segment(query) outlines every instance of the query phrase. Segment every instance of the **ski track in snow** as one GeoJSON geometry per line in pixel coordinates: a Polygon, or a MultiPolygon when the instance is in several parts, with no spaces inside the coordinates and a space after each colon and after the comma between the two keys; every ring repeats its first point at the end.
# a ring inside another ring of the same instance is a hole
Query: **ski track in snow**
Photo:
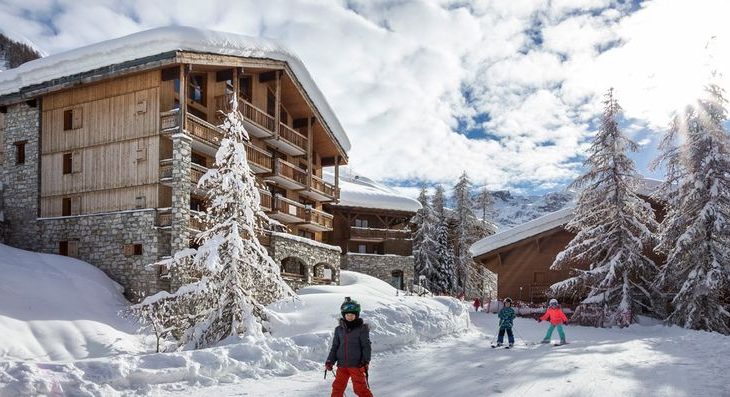
{"type": "MultiPolygon", "coordinates": [[[[370,370],[370,383],[375,396],[422,397],[435,396],[480,396],[484,395],[560,397],[609,396],[664,396],[669,397],[710,396],[729,397],[730,393],[725,374],[730,360],[730,344],[724,336],[669,327],[654,327],[635,326],[621,330],[566,326],[565,331],[570,344],[558,347],[531,343],[541,340],[548,326],[526,319],[515,319],[516,345],[514,349],[490,349],[490,342],[495,339],[497,319],[494,314],[470,313],[475,329],[455,337],[449,337],[415,348],[407,348],[375,355],[370,370]]],[[[275,396],[304,397],[329,395],[333,378],[330,373],[325,381],[322,371],[304,371],[292,376],[243,380],[239,383],[202,388],[178,384],[176,390],[159,390],[151,395],[162,396],[275,396]]],[[[349,386],[346,396],[356,396],[349,386]]]]}

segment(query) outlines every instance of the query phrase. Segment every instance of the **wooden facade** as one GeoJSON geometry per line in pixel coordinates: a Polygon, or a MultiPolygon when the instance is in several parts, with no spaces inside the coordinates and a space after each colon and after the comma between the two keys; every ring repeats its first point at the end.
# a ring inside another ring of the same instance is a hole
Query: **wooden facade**
{"type": "Polygon", "coordinates": [[[334,214],[334,230],[326,235],[327,243],[339,246],[343,252],[378,254],[388,254],[406,256],[412,256],[412,234],[409,226],[410,218],[416,214],[414,212],[380,209],[373,209],[332,205],[327,205],[328,209],[334,214]]]}
{"type": "Polygon", "coordinates": [[[117,73],[101,80],[42,95],[40,217],[45,218],[101,213],[148,208],[165,208],[171,206],[172,135],[181,130],[191,138],[191,196],[204,196],[204,192],[195,192],[194,184],[214,162],[215,153],[224,131],[217,127],[222,118],[222,111],[228,111],[233,93],[238,93],[238,107],[251,138],[247,146],[249,163],[263,186],[262,203],[269,211],[270,216],[287,226],[291,233],[321,241],[325,232],[332,230],[334,217],[323,209],[323,203],[336,201],[339,196],[338,186],[324,181],[322,169],[325,165],[337,167],[347,163],[347,156],[286,64],[281,62],[178,52],[174,63],[130,74],[117,73]]]}
{"type": "MultiPolygon", "coordinates": [[[[481,264],[498,275],[497,288],[497,295],[500,300],[507,297],[533,303],[543,303],[548,299],[547,290],[552,284],[565,280],[571,276],[571,269],[553,270],[550,267],[558,254],[566,248],[575,235],[567,230],[562,225],[528,237],[516,242],[497,248],[474,257],[475,261],[481,264]]],[[[663,206],[646,198],[651,204],[658,222],[664,218],[665,210],[663,206]]],[[[644,253],[657,263],[661,263],[664,259],[649,250],[644,253]]],[[[589,263],[572,263],[572,268],[589,269],[589,263]]]]}

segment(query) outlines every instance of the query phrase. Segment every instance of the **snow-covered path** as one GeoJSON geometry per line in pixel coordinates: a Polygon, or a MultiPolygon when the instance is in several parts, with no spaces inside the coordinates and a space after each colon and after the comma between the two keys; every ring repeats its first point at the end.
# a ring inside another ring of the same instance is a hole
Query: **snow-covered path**
{"type": "MultiPolygon", "coordinates": [[[[542,397],[557,396],[730,396],[730,387],[727,380],[727,369],[730,365],[730,338],[719,335],[659,326],[634,326],[625,330],[566,327],[569,345],[559,347],[527,344],[522,340],[535,341],[542,339],[546,326],[527,319],[517,319],[515,325],[518,336],[516,348],[511,350],[489,348],[496,326],[496,316],[472,312],[471,317],[476,329],[457,337],[451,337],[417,348],[404,349],[394,353],[383,353],[375,356],[370,372],[372,390],[376,396],[420,397],[437,396],[477,396],[498,394],[508,396],[538,395],[542,397]]],[[[306,371],[292,376],[244,380],[234,385],[197,388],[181,385],[179,390],[160,392],[161,396],[329,396],[331,376],[324,380],[322,371],[306,371]]],[[[346,395],[355,396],[349,388],[346,395]]]]}

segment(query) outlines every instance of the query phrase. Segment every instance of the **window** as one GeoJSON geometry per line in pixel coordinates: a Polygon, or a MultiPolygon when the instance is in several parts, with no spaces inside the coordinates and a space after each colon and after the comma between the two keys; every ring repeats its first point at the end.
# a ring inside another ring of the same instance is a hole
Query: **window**
{"type": "Polygon", "coordinates": [[[368,220],[366,219],[355,219],[355,227],[359,227],[366,228],[368,227],[368,220]]]}
{"type": "Polygon", "coordinates": [[[70,216],[71,214],[71,199],[70,197],[66,197],[62,199],[62,216],[70,216]]]}
{"type": "Polygon", "coordinates": [[[191,155],[191,161],[192,163],[200,165],[207,168],[207,164],[206,157],[197,153],[193,152],[191,155]]]}
{"type": "Polygon", "coordinates": [[[190,200],[190,210],[201,212],[205,211],[205,204],[204,200],[201,199],[196,197],[191,197],[190,200]]]}
{"type": "Polygon", "coordinates": [[[253,81],[252,76],[244,76],[240,78],[240,96],[248,102],[252,102],[253,81]]]}
{"type": "Polygon", "coordinates": [[[289,115],[287,111],[285,110],[283,106],[280,106],[280,121],[283,123],[288,125],[289,115]]]}
{"type": "Polygon", "coordinates": [[[314,240],[314,234],[311,232],[303,230],[300,230],[299,232],[299,236],[305,238],[314,240]]]}
{"type": "Polygon", "coordinates": [[[59,241],[59,255],[73,257],[78,257],[78,241],[70,240],[72,241],[59,241]]]}
{"type": "Polygon", "coordinates": [[[67,174],[71,174],[73,170],[73,157],[72,153],[66,153],[64,154],[63,155],[63,174],[65,175],[67,174]]]}
{"type": "Polygon", "coordinates": [[[65,110],[63,114],[64,130],[65,131],[71,130],[78,129],[82,127],[82,110],[81,106],[76,108],[70,109],[65,110]]]}
{"type": "Polygon", "coordinates": [[[188,91],[187,95],[189,99],[202,105],[206,107],[206,76],[203,74],[191,74],[188,79],[188,91]]]}
{"type": "Polygon", "coordinates": [[[367,246],[365,244],[362,244],[358,245],[358,253],[367,253],[367,246]]]}
{"type": "Polygon", "coordinates": [[[546,273],[544,272],[534,272],[534,280],[533,278],[534,283],[539,285],[542,284],[546,284],[547,282],[546,273]]]}
{"type": "Polygon", "coordinates": [[[21,141],[23,142],[18,142],[14,143],[14,144],[16,148],[16,164],[24,164],[25,162],[25,149],[26,141],[21,141]]]}
{"type": "Polygon", "coordinates": [[[124,255],[127,256],[140,256],[144,253],[143,252],[142,244],[125,244],[123,247],[124,255]]]}
{"type": "Polygon", "coordinates": [[[137,196],[135,200],[135,205],[136,209],[139,209],[146,208],[146,200],[145,196],[137,196]]]}

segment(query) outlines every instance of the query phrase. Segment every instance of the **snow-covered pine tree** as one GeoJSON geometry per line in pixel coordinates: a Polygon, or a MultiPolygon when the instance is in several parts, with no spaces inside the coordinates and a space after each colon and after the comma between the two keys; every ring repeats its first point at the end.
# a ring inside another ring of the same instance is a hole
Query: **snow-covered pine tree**
{"type": "Polygon", "coordinates": [[[423,285],[423,287],[430,289],[430,281],[432,280],[437,265],[435,233],[436,224],[436,220],[434,212],[429,200],[425,187],[422,187],[418,199],[422,207],[411,220],[414,230],[413,245],[413,249],[415,268],[415,278],[414,283],[420,285],[420,276],[423,275],[429,285],[423,285]]]}
{"type": "Polygon", "coordinates": [[[474,200],[475,208],[480,212],[477,214],[481,215],[482,220],[487,221],[491,220],[493,213],[494,200],[491,193],[485,185],[478,192],[475,196],[473,202],[474,200]]]}
{"type": "Polygon", "coordinates": [[[620,132],[618,122],[621,109],[610,89],[605,96],[603,113],[599,130],[588,151],[589,155],[584,165],[589,169],[573,183],[573,187],[582,188],[577,203],[574,217],[565,228],[577,234],[564,250],[558,254],[551,268],[562,269],[574,264],[589,264],[589,270],[575,269],[573,277],[551,286],[552,293],[563,296],[569,295],[585,298],[573,317],[576,322],[594,323],[595,319],[590,318],[585,305],[600,305],[607,315],[607,325],[627,326],[635,321],[637,314],[650,311],[652,299],[651,283],[657,272],[656,264],[644,254],[652,249],[653,233],[657,226],[652,208],[649,203],[637,196],[635,190],[639,181],[633,163],[626,154],[627,150],[636,150],[637,146],[620,132]]]}
{"type": "Polygon", "coordinates": [[[659,229],[659,244],[656,251],[667,255],[667,259],[657,278],[657,285],[668,293],[673,294],[672,309],[666,320],[684,327],[713,331],[730,335],[730,218],[730,137],[724,125],[727,121],[726,101],[723,90],[712,82],[706,89],[706,98],[699,101],[697,108],[688,107],[683,118],[676,117],[660,146],[661,153],[654,165],[665,164],[667,177],[660,194],[668,206],[668,212],[659,229]]]}
{"type": "Polygon", "coordinates": [[[490,281],[489,273],[481,271],[482,267],[476,264],[469,251],[473,243],[489,234],[489,230],[486,226],[485,220],[479,220],[473,212],[474,205],[471,195],[471,182],[465,170],[454,187],[453,195],[454,211],[452,232],[453,247],[457,276],[457,290],[469,296],[481,296],[484,288],[490,281]]]}
{"type": "Polygon", "coordinates": [[[445,211],[445,203],[444,190],[442,186],[438,184],[433,197],[432,204],[436,220],[436,224],[434,231],[436,246],[436,250],[435,254],[438,265],[431,281],[431,285],[434,293],[443,294],[452,294],[456,292],[455,287],[456,277],[454,269],[454,258],[449,233],[448,224],[445,211]]]}
{"type": "Polygon", "coordinates": [[[269,221],[260,206],[260,198],[254,175],[248,166],[244,144],[249,138],[242,124],[242,116],[237,108],[237,99],[233,97],[231,112],[227,114],[221,127],[225,133],[217,152],[215,165],[200,180],[198,186],[208,191],[209,206],[206,211],[206,222],[211,227],[196,236],[201,246],[196,250],[186,250],[167,262],[177,274],[191,281],[172,293],[162,292],[147,298],[133,309],[143,314],[146,306],[167,308],[171,326],[178,328],[174,333],[181,347],[198,348],[209,346],[227,337],[244,334],[260,338],[267,310],[265,306],[273,301],[295,294],[280,276],[279,268],[256,237],[269,221]]]}

